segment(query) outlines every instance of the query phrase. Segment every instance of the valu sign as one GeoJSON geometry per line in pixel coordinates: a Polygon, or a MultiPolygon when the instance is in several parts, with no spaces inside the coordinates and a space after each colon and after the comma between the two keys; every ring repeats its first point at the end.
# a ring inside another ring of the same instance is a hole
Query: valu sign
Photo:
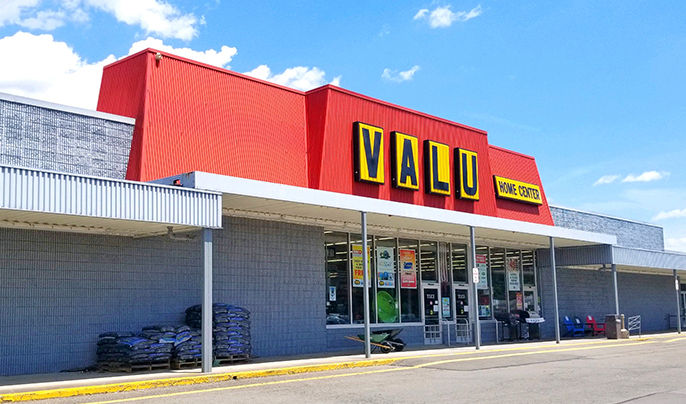
{"type": "MultiPolygon", "coordinates": [[[[426,139],[423,143],[424,161],[423,160],[425,191],[431,194],[449,196],[454,194],[461,199],[479,200],[478,169],[477,152],[458,148],[453,149],[455,164],[454,174],[451,173],[450,158],[451,150],[449,145],[426,139]],[[455,176],[456,190],[452,191],[451,174],[455,176]]],[[[385,184],[384,129],[379,127],[359,122],[354,122],[354,153],[355,177],[356,181],[380,184],[385,184]]],[[[417,137],[394,130],[391,134],[391,163],[392,187],[415,191],[419,189],[419,142],[417,137]]]]}

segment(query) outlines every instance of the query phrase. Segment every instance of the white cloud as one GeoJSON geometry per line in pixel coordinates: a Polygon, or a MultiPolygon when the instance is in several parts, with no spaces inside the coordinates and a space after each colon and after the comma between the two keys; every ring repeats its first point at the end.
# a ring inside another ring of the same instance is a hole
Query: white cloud
{"type": "MultiPolygon", "coordinates": [[[[91,62],[84,59],[67,44],[56,40],[49,34],[36,35],[29,33],[19,32],[11,36],[0,38],[0,55],[12,55],[10,63],[0,63],[0,91],[57,103],[91,109],[96,107],[103,67],[117,60],[114,55],[110,55],[102,60],[91,62]]],[[[203,51],[196,51],[186,48],[175,48],[165,45],[160,39],[149,38],[132,44],[129,55],[147,47],[151,47],[220,67],[226,67],[236,53],[236,48],[224,46],[218,51],[211,49],[203,51]]]]}
{"type": "Polygon", "coordinates": [[[118,21],[131,25],[138,25],[148,33],[154,33],[165,37],[189,40],[198,35],[196,26],[203,22],[190,13],[183,13],[172,5],[162,0],[83,0],[87,5],[113,14],[118,21]]]}
{"type": "Polygon", "coordinates": [[[96,104],[103,67],[108,64],[117,60],[112,54],[100,61],[90,63],[79,56],[73,49],[63,42],[55,41],[51,34],[36,35],[23,32],[19,32],[14,35],[0,39],[0,55],[12,55],[10,63],[0,63],[0,91],[60,103],[87,108],[94,108],[96,104]]]}
{"type": "MultiPolygon", "coordinates": [[[[278,74],[272,74],[271,69],[266,65],[260,65],[252,70],[244,73],[249,76],[268,81],[303,91],[306,91],[326,84],[324,71],[316,67],[311,68],[303,66],[298,66],[289,68],[278,74]]],[[[339,87],[341,76],[337,76],[330,83],[339,87]]]]}
{"type": "Polygon", "coordinates": [[[613,182],[619,178],[621,176],[617,175],[605,175],[601,177],[592,185],[595,186],[605,184],[609,184],[613,182]]]}
{"type": "Polygon", "coordinates": [[[675,210],[665,211],[661,211],[656,215],[653,218],[654,221],[667,219],[674,218],[686,217],[686,209],[673,209],[675,210]]]}
{"type": "Polygon", "coordinates": [[[443,28],[450,27],[455,21],[464,22],[477,17],[482,14],[482,9],[480,4],[474,8],[468,11],[460,11],[454,12],[451,10],[451,6],[437,7],[433,10],[429,12],[429,9],[420,9],[413,18],[415,20],[427,19],[430,27],[433,28],[443,28]]]}
{"type": "Polygon", "coordinates": [[[23,27],[34,30],[43,30],[48,31],[53,30],[64,25],[66,16],[64,11],[41,10],[37,12],[34,17],[29,17],[17,22],[17,24],[23,27]]]}
{"type": "Polygon", "coordinates": [[[59,2],[61,8],[57,10],[51,10],[39,9],[40,0],[3,0],[0,4],[0,26],[7,24],[14,24],[33,30],[52,30],[64,25],[67,20],[82,22],[89,20],[87,10],[94,9],[112,14],[120,22],[141,27],[148,34],[152,33],[167,38],[174,38],[188,41],[198,35],[197,26],[204,23],[204,18],[197,18],[193,13],[184,13],[169,3],[163,0],[63,0],[59,2]]]}
{"type": "Polygon", "coordinates": [[[406,81],[411,80],[416,72],[420,70],[420,66],[415,65],[408,70],[404,71],[397,72],[397,71],[386,68],[383,71],[381,77],[386,80],[397,82],[402,82],[406,81]]]}
{"type": "Polygon", "coordinates": [[[129,55],[147,48],[153,48],[157,50],[168,52],[183,57],[219,67],[228,68],[228,64],[237,53],[237,49],[234,47],[222,46],[220,50],[209,49],[204,51],[197,51],[190,48],[177,48],[164,44],[162,40],[151,37],[146,38],[146,39],[133,43],[129,50],[129,55]]]}
{"type": "Polygon", "coordinates": [[[637,176],[630,174],[625,177],[621,182],[649,182],[659,180],[669,176],[669,172],[647,171],[637,176]]]}
{"type": "Polygon", "coordinates": [[[679,238],[666,238],[665,241],[665,250],[669,250],[676,251],[686,252],[686,237],[683,237],[679,238]]]}
{"type": "Polygon", "coordinates": [[[428,9],[420,9],[415,15],[413,18],[413,20],[418,20],[424,18],[429,11],[428,9]]]}

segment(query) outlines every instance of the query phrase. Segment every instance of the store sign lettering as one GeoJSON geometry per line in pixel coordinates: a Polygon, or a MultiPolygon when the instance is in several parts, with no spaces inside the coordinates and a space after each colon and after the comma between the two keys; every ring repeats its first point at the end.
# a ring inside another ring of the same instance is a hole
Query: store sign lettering
{"type": "MultiPolygon", "coordinates": [[[[356,181],[381,184],[385,183],[384,169],[385,165],[384,144],[384,132],[383,128],[359,122],[354,122],[354,172],[356,181]]],[[[419,142],[417,137],[394,130],[391,134],[391,180],[393,187],[400,189],[419,190],[419,142]]],[[[423,144],[424,160],[424,173],[425,191],[431,194],[447,196],[452,194],[451,175],[450,146],[433,140],[425,140],[423,144]]],[[[477,152],[458,148],[454,148],[454,173],[456,188],[455,195],[462,199],[479,200],[478,163],[477,152]]]]}
{"type": "Polygon", "coordinates": [[[425,171],[425,181],[427,193],[443,195],[451,195],[450,182],[450,163],[449,159],[450,153],[450,148],[448,145],[429,140],[424,141],[425,171]]]}
{"type": "Polygon", "coordinates": [[[404,189],[419,190],[419,185],[418,180],[419,174],[418,151],[418,140],[416,137],[398,132],[391,132],[391,148],[392,170],[392,183],[394,187],[404,189]]]}
{"type": "Polygon", "coordinates": [[[542,198],[539,186],[532,184],[506,178],[497,176],[494,176],[495,189],[497,197],[511,200],[539,205],[542,205],[542,198]]]}
{"type": "Polygon", "coordinates": [[[354,143],[355,155],[355,176],[357,181],[377,183],[382,184],[385,182],[384,177],[384,152],[383,129],[381,128],[359,122],[355,122],[355,139],[354,143]]]}

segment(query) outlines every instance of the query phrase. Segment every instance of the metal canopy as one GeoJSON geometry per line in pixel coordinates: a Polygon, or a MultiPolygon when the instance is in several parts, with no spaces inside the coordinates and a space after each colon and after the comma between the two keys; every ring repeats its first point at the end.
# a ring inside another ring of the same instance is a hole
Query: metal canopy
{"type": "Polygon", "coordinates": [[[221,228],[221,196],[217,193],[136,182],[75,175],[39,170],[4,166],[0,166],[0,227],[9,227],[73,232],[94,233],[138,237],[166,233],[169,225],[176,231],[181,231],[202,228],[221,228]]]}
{"type": "Polygon", "coordinates": [[[186,187],[215,191],[223,193],[222,204],[224,214],[321,226],[333,229],[342,229],[360,232],[360,211],[367,212],[367,224],[371,233],[380,234],[439,238],[446,241],[465,242],[469,241],[469,226],[476,228],[476,237],[479,242],[490,242],[505,246],[528,246],[532,248],[544,248],[549,246],[549,237],[553,237],[559,247],[601,244],[616,244],[616,236],[461,212],[351,195],[200,172],[194,172],[154,181],[166,185],[177,179],[186,187]]]}

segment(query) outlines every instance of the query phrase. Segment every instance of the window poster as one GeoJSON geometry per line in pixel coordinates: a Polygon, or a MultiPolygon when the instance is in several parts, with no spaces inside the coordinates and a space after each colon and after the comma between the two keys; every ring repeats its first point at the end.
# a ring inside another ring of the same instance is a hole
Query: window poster
{"type": "Polygon", "coordinates": [[[478,270],[479,274],[479,281],[477,284],[478,289],[489,289],[488,282],[488,271],[487,256],[484,254],[476,254],[476,266],[478,270]]]}
{"type": "MultiPolygon", "coordinates": [[[[363,287],[364,280],[363,279],[364,275],[363,268],[363,245],[351,244],[352,258],[353,283],[353,287],[363,287]]],[[[371,287],[371,279],[370,275],[371,267],[371,258],[369,254],[370,250],[368,246],[368,272],[368,276],[369,282],[368,287],[371,287]]]]}
{"type": "Polygon", "coordinates": [[[417,277],[415,268],[416,258],[416,254],[415,250],[409,249],[399,249],[399,262],[400,266],[401,288],[417,288],[417,277]]]}
{"type": "Polygon", "coordinates": [[[508,289],[510,291],[520,291],[521,287],[520,285],[519,262],[519,257],[506,258],[506,266],[508,289]]]}
{"type": "Polygon", "coordinates": [[[377,283],[378,288],[395,288],[395,256],[393,247],[377,247],[377,272],[378,276],[377,283]]]}

